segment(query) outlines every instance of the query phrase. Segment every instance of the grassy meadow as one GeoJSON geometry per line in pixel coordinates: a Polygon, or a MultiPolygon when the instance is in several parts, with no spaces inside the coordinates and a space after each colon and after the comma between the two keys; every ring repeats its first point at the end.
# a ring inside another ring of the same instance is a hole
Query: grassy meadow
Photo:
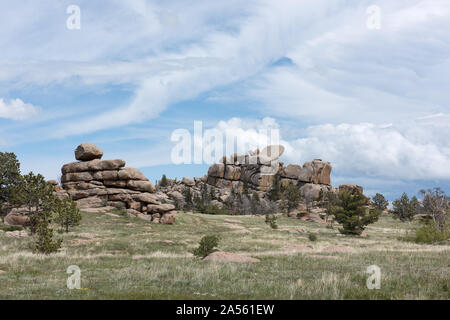
{"type": "Polygon", "coordinates": [[[279,216],[278,229],[274,230],[264,223],[264,216],[221,216],[180,213],[175,225],[152,224],[140,219],[127,217],[116,212],[84,213],[82,223],[67,234],[54,233],[65,240],[59,253],[46,256],[34,254],[27,248],[32,238],[9,238],[0,230],[0,300],[9,299],[450,299],[450,245],[420,245],[397,240],[416,225],[397,221],[388,216],[382,216],[379,221],[366,229],[366,237],[341,236],[336,228],[331,230],[323,224],[279,216]],[[258,258],[261,262],[247,263],[201,261],[189,253],[206,233],[220,235],[220,250],[258,258]],[[366,286],[366,270],[371,264],[381,267],[381,290],[369,290],[366,286]],[[69,290],[65,284],[69,276],[65,271],[71,264],[81,267],[81,290],[69,290]],[[310,232],[318,236],[317,242],[307,239],[310,232]]]}

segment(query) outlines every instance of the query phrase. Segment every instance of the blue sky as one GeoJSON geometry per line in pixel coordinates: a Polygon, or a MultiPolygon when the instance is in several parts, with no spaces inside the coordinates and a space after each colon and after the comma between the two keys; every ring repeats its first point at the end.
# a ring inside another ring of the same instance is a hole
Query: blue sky
{"type": "Polygon", "coordinates": [[[73,149],[83,141],[95,143],[103,149],[106,159],[124,158],[129,166],[139,167],[153,182],[164,173],[172,177],[203,176],[209,165],[174,165],[170,156],[174,144],[170,139],[173,130],[183,128],[193,132],[194,121],[203,121],[204,129],[230,130],[250,143],[260,139],[259,128],[279,128],[286,151],[282,159],[286,163],[302,163],[319,157],[333,164],[332,184],[359,183],[369,195],[380,191],[392,199],[405,191],[412,194],[425,187],[440,186],[450,192],[450,2],[446,0],[377,0],[217,1],[151,1],[139,0],[98,2],[94,1],[42,1],[20,0],[0,4],[0,151],[13,151],[19,156],[23,171],[41,172],[49,179],[58,177],[62,164],[73,161],[73,149]],[[69,30],[66,23],[70,15],[66,12],[68,5],[77,5],[81,11],[80,29],[69,30]]]}

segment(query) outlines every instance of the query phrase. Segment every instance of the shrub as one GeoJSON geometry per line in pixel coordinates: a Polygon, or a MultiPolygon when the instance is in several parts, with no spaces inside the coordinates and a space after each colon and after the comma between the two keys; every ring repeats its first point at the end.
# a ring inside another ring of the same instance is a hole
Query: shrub
{"type": "Polygon", "coordinates": [[[68,198],[61,200],[56,198],[53,209],[53,213],[55,214],[55,222],[59,224],[66,231],[64,232],[69,232],[69,228],[75,226],[79,225],[82,218],[80,211],[77,207],[77,204],[72,199],[68,198]]]}
{"type": "Polygon", "coordinates": [[[407,235],[403,238],[400,238],[400,240],[408,241],[418,243],[426,244],[430,244],[444,241],[450,238],[450,234],[449,230],[441,230],[435,226],[434,222],[426,223],[422,226],[414,231],[414,235],[407,235]]]}
{"type": "Polygon", "coordinates": [[[49,226],[48,221],[42,221],[37,225],[36,232],[37,236],[35,241],[32,246],[33,251],[37,253],[50,254],[56,252],[60,249],[62,243],[62,239],[54,240],[53,237],[53,230],[49,226]]]}
{"type": "Polygon", "coordinates": [[[389,203],[382,194],[378,193],[376,195],[372,197],[372,200],[374,207],[382,211],[386,209],[389,204],[389,203]]]}
{"type": "Polygon", "coordinates": [[[217,247],[219,243],[219,237],[215,235],[209,235],[205,236],[200,240],[199,247],[193,250],[192,252],[195,256],[200,258],[203,259],[209,255],[210,254],[217,251],[217,247]]]}
{"type": "Polygon", "coordinates": [[[310,233],[308,235],[308,239],[313,242],[317,241],[317,237],[318,238],[316,234],[310,233]]]}
{"type": "Polygon", "coordinates": [[[377,221],[381,213],[382,212],[376,209],[370,209],[366,207],[367,199],[362,193],[351,193],[347,191],[341,191],[338,196],[337,204],[332,209],[335,220],[344,227],[339,229],[342,234],[359,235],[364,231],[366,225],[373,223],[377,221]]]}
{"type": "Polygon", "coordinates": [[[278,228],[277,221],[277,216],[273,214],[266,214],[265,217],[265,223],[271,225],[269,226],[273,229],[277,229],[278,228]]]}
{"type": "Polygon", "coordinates": [[[17,231],[22,231],[23,229],[23,227],[19,226],[12,226],[0,224],[0,230],[2,230],[6,232],[17,231]]]}
{"type": "Polygon", "coordinates": [[[204,212],[205,214],[220,215],[229,215],[230,213],[230,211],[226,209],[219,209],[217,206],[213,205],[208,205],[210,206],[206,206],[204,212]]]}

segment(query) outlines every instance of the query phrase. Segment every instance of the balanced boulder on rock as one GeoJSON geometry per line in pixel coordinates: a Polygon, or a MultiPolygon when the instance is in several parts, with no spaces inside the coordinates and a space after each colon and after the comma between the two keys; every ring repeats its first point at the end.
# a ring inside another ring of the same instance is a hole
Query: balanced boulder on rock
{"type": "Polygon", "coordinates": [[[141,171],[135,168],[125,167],[126,162],[120,159],[112,160],[100,160],[104,154],[101,149],[92,144],[87,143],[83,143],[75,149],[75,156],[78,162],[74,162],[64,165],[61,170],[62,174],[61,181],[65,192],[76,201],[79,207],[85,209],[96,208],[108,206],[118,207],[149,216],[147,220],[163,223],[174,224],[176,214],[174,211],[175,207],[171,204],[164,204],[165,198],[155,194],[155,187],[141,171]]]}
{"type": "Polygon", "coordinates": [[[75,152],[75,156],[76,160],[85,161],[87,161],[97,159],[101,159],[103,155],[103,151],[101,149],[94,145],[89,143],[84,142],[76,148],[75,152]]]}

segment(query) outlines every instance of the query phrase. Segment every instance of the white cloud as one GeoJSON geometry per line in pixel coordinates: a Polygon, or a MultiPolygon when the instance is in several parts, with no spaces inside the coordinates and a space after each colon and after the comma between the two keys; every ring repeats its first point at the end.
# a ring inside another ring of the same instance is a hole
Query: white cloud
{"type": "Polygon", "coordinates": [[[450,173],[448,169],[450,165],[450,149],[446,141],[450,140],[450,134],[444,132],[425,135],[419,134],[427,129],[418,123],[411,123],[407,126],[386,126],[367,123],[358,124],[320,125],[309,127],[305,130],[305,137],[292,141],[293,148],[304,156],[311,158],[319,157],[331,162],[339,175],[346,176],[385,177],[391,179],[417,180],[450,179],[450,173]],[[410,127],[415,124],[416,128],[410,127]]]}
{"type": "MultiPolygon", "coordinates": [[[[450,139],[450,132],[443,132],[440,126],[418,120],[413,123],[409,122],[401,125],[378,125],[370,123],[350,124],[329,124],[310,126],[303,130],[302,137],[287,140],[280,136],[280,143],[286,147],[285,154],[281,157],[288,163],[302,164],[307,161],[319,158],[332,163],[334,174],[340,177],[347,177],[383,178],[391,181],[396,179],[413,180],[430,180],[437,179],[450,180],[450,147],[447,143],[450,139]]],[[[279,129],[279,125],[273,118],[267,118],[260,120],[234,118],[227,121],[220,121],[214,128],[224,134],[228,133],[241,139],[253,148],[262,145],[271,139],[263,129],[279,129]]]]}
{"type": "Polygon", "coordinates": [[[5,101],[4,99],[0,98],[0,118],[10,119],[15,120],[24,120],[32,117],[38,114],[41,109],[31,104],[24,103],[21,99],[13,99],[9,101],[5,101]]]}

